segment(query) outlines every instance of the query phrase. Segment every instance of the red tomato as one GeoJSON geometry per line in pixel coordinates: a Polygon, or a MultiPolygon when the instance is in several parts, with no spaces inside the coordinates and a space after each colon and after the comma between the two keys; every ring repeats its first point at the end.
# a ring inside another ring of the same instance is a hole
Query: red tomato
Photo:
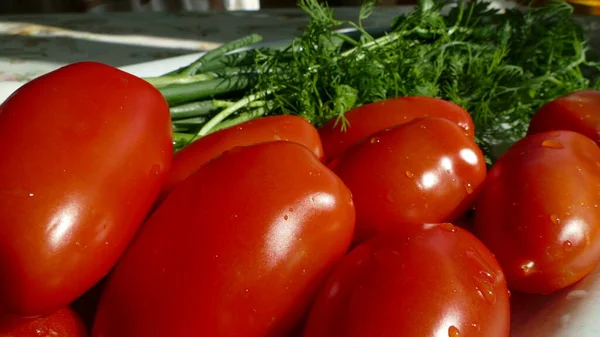
{"type": "Polygon", "coordinates": [[[108,280],[100,303],[93,330],[93,337],[157,337],[220,336],[269,337],[286,336],[300,320],[330,267],[345,254],[351,241],[354,225],[354,209],[349,191],[334,173],[326,168],[311,151],[296,143],[279,141],[232,149],[204,165],[171,193],[149,219],[108,280]]]}
{"type": "Polygon", "coordinates": [[[495,254],[504,270],[510,287],[523,292],[548,294],[572,284],[581,279],[596,266],[600,259],[600,150],[593,141],[580,134],[569,131],[556,131],[529,136],[518,142],[496,161],[490,172],[477,202],[475,217],[475,232],[495,254]]]}
{"type": "Polygon", "coordinates": [[[163,197],[182,181],[189,176],[207,161],[237,146],[245,146],[263,142],[281,140],[296,142],[305,146],[322,160],[324,156],[320,138],[317,131],[312,124],[302,117],[287,115],[280,115],[260,118],[246,122],[237,126],[225,129],[208,135],[190,144],[175,154],[171,170],[169,171],[163,191],[163,197]]]}
{"type": "Polygon", "coordinates": [[[331,167],[351,190],[356,207],[357,222],[355,241],[360,242],[383,229],[400,225],[451,221],[461,216],[470,206],[479,187],[485,179],[486,168],[482,152],[470,138],[464,135],[464,131],[451,121],[435,117],[420,119],[376,133],[346,151],[331,167]]]}
{"type": "Polygon", "coordinates": [[[169,110],[166,102],[159,91],[143,80],[111,67],[96,63],[79,63],[70,65],[33,80],[22,87],[0,106],[0,218],[0,305],[0,309],[16,315],[31,316],[47,314],[67,305],[100,280],[114,265],[150,209],[159,192],[170,164],[173,150],[169,110]]]}
{"type": "Polygon", "coordinates": [[[590,138],[598,144],[600,144],[600,91],[596,90],[584,90],[571,93],[557,99],[545,105],[536,112],[531,120],[528,132],[529,135],[548,131],[559,130],[568,130],[580,133],[590,138]]]}
{"type": "Polygon", "coordinates": [[[417,118],[428,117],[440,117],[448,119],[459,125],[468,136],[474,137],[474,127],[472,119],[469,113],[459,106],[449,101],[428,97],[416,96],[412,97],[400,97],[367,104],[349,111],[343,114],[349,123],[345,131],[341,127],[335,118],[325,124],[319,131],[326,157],[330,160],[335,159],[354,144],[374,133],[391,127],[409,122],[417,118]]]}
{"type": "Polygon", "coordinates": [[[48,316],[32,319],[27,319],[10,316],[4,316],[0,317],[0,337],[86,337],[87,333],[85,327],[75,312],[67,308],[63,308],[48,316]]]}
{"type": "Polygon", "coordinates": [[[303,337],[363,337],[367,336],[410,337],[437,336],[442,337],[504,337],[509,335],[510,315],[508,290],[502,271],[491,252],[470,233],[446,222],[439,225],[424,225],[408,234],[382,233],[360,245],[338,263],[321,289],[312,307],[303,337]]]}

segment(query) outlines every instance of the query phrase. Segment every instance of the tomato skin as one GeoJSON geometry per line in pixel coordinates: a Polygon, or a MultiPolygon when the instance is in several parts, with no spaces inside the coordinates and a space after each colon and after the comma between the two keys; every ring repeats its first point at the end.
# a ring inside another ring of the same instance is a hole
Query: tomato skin
{"type": "Polygon", "coordinates": [[[433,336],[437,337],[458,336],[506,337],[509,333],[510,317],[508,289],[501,269],[491,252],[475,237],[467,231],[448,223],[423,225],[403,233],[389,232],[379,234],[355,248],[335,266],[312,306],[303,337],[358,337],[371,336],[412,337],[433,336]]]}
{"type": "Polygon", "coordinates": [[[47,316],[31,319],[27,319],[11,316],[0,316],[0,337],[52,337],[56,336],[61,337],[86,337],[87,333],[85,327],[76,313],[68,308],[63,308],[47,316]]]}
{"type": "Polygon", "coordinates": [[[152,215],[109,278],[101,299],[92,334],[96,337],[179,337],[195,335],[210,336],[278,337],[287,335],[299,322],[330,267],[346,253],[351,241],[354,224],[354,210],[349,189],[304,146],[291,142],[277,141],[233,149],[207,163],[174,190],[152,215]]]}
{"type": "Polygon", "coordinates": [[[521,292],[549,294],[577,282],[593,269],[600,260],[600,154],[600,150],[593,141],[580,134],[569,131],[555,131],[528,136],[518,142],[496,161],[490,172],[476,204],[475,221],[475,231],[480,238],[495,254],[503,268],[510,287],[521,292]]]}
{"type": "Polygon", "coordinates": [[[341,128],[341,124],[336,125],[336,119],[331,120],[318,130],[320,134],[326,156],[330,160],[337,158],[345,151],[356,143],[374,133],[391,127],[409,122],[417,118],[430,117],[439,117],[449,119],[464,129],[464,132],[472,138],[474,137],[474,125],[470,114],[461,107],[451,102],[435,98],[419,96],[393,98],[365,105],[348,111],[344,115],[349,124],[344,132],[341,128]]]}
{"type": "Polygon", "coordinates": [[[417,224],[450,221],[458,218],[470,207],[479,188],[485,178],[486,168],[482,152],[470,138],[464,135],[463,131],[451,121],[435,117],[419,119],[379,132],[352,147],[330,165],[334,171],[352,191],[357,217],[355,240],[358,244],[378,232],[387,228],[417,224]]]}
{"type": "Polygon", "coordinates": [[[528,131],[528,135],[557,130],[567,130],[581,133],[600,145],[600,91],[596,90],[580,90],[558,98],[545,105],[536,112],[531,120],[528,131]]]}
{"type": "Polygon", "coordinates": [[[70,65],[40,77],[24,85],[0,106],[0,152],[3,158],[0,164],[0,288],[0,311],[27,317],[45,315],[66,306],[94,285],[113,267],[155,201],[170,165],[173,149],[169,109],[160,92],[143,80],[106,65],[85,62],[70,65]]]}
{"type": "Polygon", "coordinates": [[[208,135],[188,145],[174,155],[172,166],[167,176],[161,199],[165,197],[174,187],[194,172],[202,165],[211,159],[237,146],[245,146],[263,142],[280,140],[296,142],[305,146],[323,161],[324,155],[320,138],[316,128],[303,117],[288,115],[279,115],[260,118],[243,123],[237,126],[224,129],[208,135]]]}

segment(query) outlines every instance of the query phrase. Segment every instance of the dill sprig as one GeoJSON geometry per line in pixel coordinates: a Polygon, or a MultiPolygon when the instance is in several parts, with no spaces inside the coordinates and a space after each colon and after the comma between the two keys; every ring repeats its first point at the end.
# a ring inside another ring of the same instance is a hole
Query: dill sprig
{"type": "MultiPolygon", "coordinates": [[[[588,60],[588,47],[582,27],[573,17],[573,8],[565,2],[553,2],[544,6],[522,10],[512,9],[501,12],[482,0],[454,3],[442,0],[421,0],[415,10],[394,20],[385,34],[373,37],[361,24],[372,12],[375,1],[365,1],[356,22],[336,20],[333,9],[315,0],[300,0],[298,4],[311,18],[303,33],[295,38],[290,45],[280,49],[257,49],[223,68],[212,71],[203,83],[211,84],[205,89],[184,91],[187,96],[177,96],[177,85],[191,88],[194,84],[175,84],[161,88],[176,103],[205,98],[230,100],[237,104],[225,108],[225,113],[206,111],[214,105],[204,103],[200,123],[181,131],[197,135],[187,139],[192,140],[228,125],[269,114],[291,114],[303,116],[318,127],[336,117],[341,128],[347,127],[343,114],[354,107],[392,97],[418,95],[436,97],[452,101],[469,111],[475,123],[477,141],[488,155],[497,144],[510,144],[523,136],[532,115],[539,107],[553,99],[573,91],[590,87],[599,69],[598,64],[588,60]],[[334,29],[345,26],[355,27],[358,33],[354,36],[340,34],[334,29]],[[254,65],[248,66],[251,57],[254,65]],[[449,6],[454,6],[444,15],[449,6]]],[[[188,75],[199,77],[208,75],[197,71],[200,67],[196,66],[194,72],[167,75],[180,79],[188,75]]],[[[215,64],[218,51],[211,54],[214,59],[196,61],[196,65],[215,64]]]]}

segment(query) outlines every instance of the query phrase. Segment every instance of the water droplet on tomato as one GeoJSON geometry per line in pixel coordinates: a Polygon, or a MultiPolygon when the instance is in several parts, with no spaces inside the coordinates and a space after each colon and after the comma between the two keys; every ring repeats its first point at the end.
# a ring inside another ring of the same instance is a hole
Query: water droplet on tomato
{"type": "Polygon", "coordinates": [[[467,193],[467,194],[471,194],[473,193],[473,189],[471,184],[470,183],[466,183],[465,186],[464,186],[467,193]]]}
{"type": "Polygon", "coordinates": [[[555,214],[551,214],[550,216],[550,220],[555,224],[560,224],[560,218],[555,214]]]}
{"type": "Polygon", "coordinates": [[[563,246],[564,250],[568,252],[572,250],[572,242],[568,240],[566,240],[563,244],[563,246]]]}
{"type": "Polygon", "coordinates": [[[496,295],[494,289],[496,282],[495,273],[491,266],[487,263],[475,249],[471,248],[465,252],[468,258],[472,260],[480,269],[478,275],[473,276],[473,281],[475,285],[475,289],[477,290],[484,300],[493,305],[496,301],[496,295]]]}
{"type": "Polygon", "coordinates": [[[584,206],[585,205],[583,201],[580,201],[579,204],[580,206],[584,206]]]}
{"type": "Polygon", "coordinates": [[[412,172],[408,171],[405,172],[405,173],[407,177],[412,179],[413,177],[414,179],[414,174],[412,172]]]}
{"type": "Polygon", "coordinates": [[[466,256],[474,262],[481,270],[479,274],[485,276],[486,279],[490,280],[490,282],[495,283],[495,273],[492,267],[481,257],[480,253],[473,248],[470,248],[465,251],[466,256]]]}
{"type": "Polygon", "coordinates": [[[33,193],[29,193],[29,197],[33,197],[35,195],[33,193]]]}
{"type": "Polygon", "coordinates": [[[560,149],[564,148],[562,144],[558,141],[557,140],[547,139],[542,142],[542,146],[547,148],[556,149],[560,149]]]}
{"type": "Polygon", "coordinates": [[[441,229],[450,232],[456,232],[456,229],[454,225],[450,223],[442,223],[440,226],[441,229]]]}
{"type": "Polygon", "coordinates": [[[288,215],[284,215],[283,219],[286,220],[290,219],[289,218],[289,216],[288,215]]]}
{"type": "Polygon", "coordinates": [[[495,280],[492,274],[488,271],[481,270],[480,272],[479,270],[479,274],[491,284],[495,283],[495,280]]]}
{"type": "Polygon", "coordinates": [[[520,267],[519,267],[521,270],[523,275],[527,276],[532,272],[535,267],[535,262],[533,261],[527,261],[523,263],[522,263],[520,267]]]}
{"type": "Polygon", "coordinates": [[[152,166],[149,174],[152,175],[159,175],[161,171],[161,169],[160,165],[156,164],[152,166]]]}
{"type": "Polygon", "coordinates": [[[371,144],[378,143],[380,142],[380,138],[378,137],[372,137],[370,140],[370,142],[371,144]]]}
{"type": "Polygon", "coordinates": [[[507,295],[509,298],[513,295],[512,294],[510,290],[507,290],[507,295]]]}
{"type": "Polygon", "coordinates": [[[448,337],[459,337],[460,333],[459,329],[458,328],[454,326],[450,326],[448,330],[448,337]]]}
{"type": "MultiPolygon", "coordinates": [[[[492,285],[485,283],[479,282],[477,286],[476,285],[476,289],[483,298],[490,304],[495,304],[496,300],[496,296],[493,288],[492,285]]],[[[480,279],[476,279],[477,281],[481,281],[480,279]]]]}

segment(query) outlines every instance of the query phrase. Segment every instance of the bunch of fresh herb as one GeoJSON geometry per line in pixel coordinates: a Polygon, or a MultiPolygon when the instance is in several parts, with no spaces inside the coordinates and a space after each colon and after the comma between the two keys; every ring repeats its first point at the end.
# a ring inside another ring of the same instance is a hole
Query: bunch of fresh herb
{"type": "Polygon", "coordinates": [[[315,0],[300,0],[299,6],[312,18],[304,32],[285,48],[260,48],[233,54],[227,52],[260,41],[260,37],[255,35],[234,41],[206,54],[191,65],[161,77],[148,80],[159,88],[172,106],[173,123],[180,146],[216,130],[268,114],[293,114],[303,116],[318,127],[332,118],[338,118],[340,128],[346,127],[344,113],[354,107],[391,97],[418,95],[437,97],[454,102],[471,113],[476,127],[477,140],[485,152],[496,143],[510,143],[523,136],[531,116],[542,104],[567,93],[592,86],[592,80],[600,66],[587,59],[588,48],[582,27],[574,18],[572,7],[564,2],[551,3],[542,7],[501,11],[492,8],[483,0],[469,1],[462,0],[444,15],[450,3],[444,1],[422,0],[413,12],[397,17],[383,36],[373,36],[363,28],[362,23],[372,13],[374,1],[364,2],[357,22],[344,22],[336,20],[331,9],[315,0]],[[356,38],[336,32],[335,28],[348,25],[357,29],[360,37],[356,38]]]}

